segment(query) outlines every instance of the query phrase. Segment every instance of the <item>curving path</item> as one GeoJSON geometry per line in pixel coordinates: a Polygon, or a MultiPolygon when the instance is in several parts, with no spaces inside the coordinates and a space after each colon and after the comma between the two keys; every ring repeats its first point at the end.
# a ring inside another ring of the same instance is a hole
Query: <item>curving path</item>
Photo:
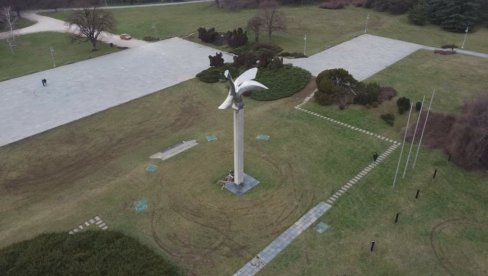
{"type": "MultiPolygon", "coordinates": [[[[51,32],[74,33],[76,30],[75,26],[70,28],[68,24],[64,21],[45,16],[40,15],[34,12],[27,12],[23,13],[23,17],[32,21],[37,22],[33,25],[22,29],[15,30],[15,35],[22,35],[43,32],[51,32]]],[[[112,43],[118,46],[131,48],[141,46],[149,43],[141,40],[134,39],[128,40],[124,40],[120,39],[119,35],[112,34],[107,32],[102,32],[100,35],[99,40],[108,43],[112,43]]],[[[8,32],[0,33],[0,39],[4,39],[8,37],[8,32]]]]}

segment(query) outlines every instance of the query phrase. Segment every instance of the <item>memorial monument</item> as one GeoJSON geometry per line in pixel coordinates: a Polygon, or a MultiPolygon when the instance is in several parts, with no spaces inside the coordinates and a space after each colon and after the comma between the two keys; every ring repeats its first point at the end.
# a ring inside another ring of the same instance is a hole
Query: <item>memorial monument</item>
{"type": "Polygon", "coordinates": [[[246,71],[235,80],[234,81],[228,69],[224,73],[225,78],[229,81],[229,93],[226,99],[218,108],[221,109],[234,109],[234,173],[233,181],[234,187],[226,186],[227,189],[237,194],[242,194],[259,183],[258,181],[244,173],[244,152],[243,148],[244,120],[244,103],[242,97],[243,93],[267,89],[267,87],[260,83],[254,80],[257,73],[257,68],[253,68],[246,71]]]}

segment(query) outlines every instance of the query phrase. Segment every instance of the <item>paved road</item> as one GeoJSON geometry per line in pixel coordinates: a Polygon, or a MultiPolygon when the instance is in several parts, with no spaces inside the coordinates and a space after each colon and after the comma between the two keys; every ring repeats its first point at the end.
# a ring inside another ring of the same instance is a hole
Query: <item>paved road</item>
{"type": "MultiPolygon", "coordinates": [[[[200,71],[207,68],[209,64],[208,55],[215,54],[216,50],[177,38],[167,40],[138,47],[65,66],[5,81],[0,83],[0,146],[8,144],[84,117],[123,103],[152,93],[192,78],[200,71]],[[48,82],[48,87],[42,87],[41,81],[45,77],[48,82]]],[[[225,59],[230,62],[231,57],[226,54],[225,59]]]]}

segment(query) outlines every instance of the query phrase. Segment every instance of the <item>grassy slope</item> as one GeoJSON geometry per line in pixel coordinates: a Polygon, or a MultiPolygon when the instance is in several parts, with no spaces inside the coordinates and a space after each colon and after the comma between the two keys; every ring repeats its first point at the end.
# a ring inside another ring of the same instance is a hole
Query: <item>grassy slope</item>
{"type": "Polygon", "coordinates": [[[260,186],[242,198],[221,190],[216,181],[232,167],[232,112],[216,109],[227,93],[223,84],[208,85],[192,80],[168,89],[8,146],[0,148],[2,176],[0,180],[0,247],[48,231],[65,231],[98,214],[110,227],[135,237],[190,270],[202,275],[227,275],[232,273],[314,205],[329,196],[355,172],[369,163],[371,151],[380,151],[387,146],[368,137],[363,137],[297,111],[291,107],[300,101],[297,96],[273,102],[256,102],[246,99],[246,171],[261,181],[260,186]],[[200,145],[165,162],[150,161],[148,157],[161,149],[183,140],[197,139],[200,145]],[[150,211],[138,215],[133,209],[133,201],[147,197],[150,211]],[[144,171],[149,163],[156,163],[160,168],[154,175],[144,171]],[[255,136],[262,133],[272,136],[269,142],[256,141],[255,136]],[[216,134],[220,140],[206,143],[205,136],[209,134],[216,134]],[[348,156],[356,156],[353,161],[348,156]]]}
{"type": "MultiPolygon", "coordinates": [[[[307,33],[307,54],[313,54],[332,46],[348,40],[363,33],[367,14],[371,16],[368,28],[369,33],[392,38],[439,47],[444,44],[451,43],[461,45],[464,34],[446,32],[434,25],[422,27],[409,24],[406,15],[397,16],[361,8],[352,7],[341,10],[330,10],[320,9],[315,5],[293,7],[289,6],[280,8],[286,14],[288,29],[286,33],[277,34],[273,37],[273,41],[283,47],[286,52],[303,52],[304,44],[303,36],[307,33]]],[[[192,33],[196,33],[197,27],[215,27],[219,31],[226,31],[240,26],[245,28],[247,20],[255,14],[256,10],[244,10],[231,12],[216,8],[212,3],[162,7],[120,9],[112,11],[119,23],[118,28],[119,33],[125,32],[139,38],[146,36],[154,36],[153,23],[157,26],[157,35],[163,38],[174,36],[186,36],[192,33]]],[[[469,35],[465,49],[488,53],[488,29],[481,27],[474,33],[469,35]]],[[[51,13],[46,15],[65,20],[69,13],[51,13]]],[[[250,40],[254,39],[254,35],[249,35],[250,40]]],[[[263,36],[262,40],[267,42],[267,38],[263,36]]],[[[198,40],[194,35],[193,40],[198,40]]]]}
{"type": "Polygon", "coordinates": [[[92,51],[90,44],[86,43],[76,42],[72,43],[70,37],[66,34],[45,32],[45,33],[30,34],[17,37],[15,54],[11,53],[9,47],[4,43],[0,43],[0,68],[3,68],[0,72],[0,81],[13,78],[32,73],[53,68],[50,51],[50,46],[55,49],[56,66],[60,66],[95,57],[117,51],[117,48],[110,48],[107,44],[99,43],[99,51],[92,51]]]}
{"type": "MultiPolygon", "coordinates": [[[[432,89],[436,89],[435,100],[431,109],[436,112],[459,112],[465,100],[470,100],[481,94],[488,93],[488,83],[483,81],[488,73],[488,60],[459,55],[451,56],[443,56],[435,55],[428,51],[419,51],[402,60],[365,81],[375,81],[384,86],[391,86],[398,90],[400,96],[409,97],[413,103],[422,100],[423,95],[426,95],[425,109],[428,106],[432,89]]],[[[336,106],[323,107],[313,102],[309,103],[306,108],[374,132],[383,134],[399,140],[401,128],[405,126],[408,114],[404,115],[398,115],[396,104],[397,97],[377,108],[368,109],[353,105],[345,112],[340,112],[336,106]],[[394,128],[389,127],[379,116],[386,113],[393,113],[396,118],[394,128]]],[[[412,120],[416,119],[415,115],[412,120]]]]}
{"type": "MultiPolygon", "coordinates": [[[[410,170],[405,179],[399,179],[397,191],[391,188],[399,152],[395,152],[390,159],[362,181],[358,187],[339,200],[337,205],[321,219],[332,226],[330,232],[320,235],[310,229],[264,270],[263,275],[408,275],[441,275],[449,272],[455,275],[486,275],[488,252],[488,188],[486,184],[487,174],[480,172],[465,172],[448,162],[442,151],[421,151],[415,174],[410,170]],[[377,252],[369,254],[370,240],[377,240],[377,252]],[[399,225],[392,224],[397,212],[401,212],[399,225]],[[440,223],[452,219],[461,219],[452,221],[439,228],[434,228],[440,223]],[[421,190],[420,200],[414,199],[417,188],[421,190]],[[434,169],[439,169],[435,180],[431,179],[434,169]]],[[[488,87],[483,80],[487,73],[487,61],[464,56],[440,57],[422,50],[369,79],[398,88],[401,94],[418,100],[423,94],[429,94],[435,86],[439,90],[433,105],[433,111],[458,112],[464,100],[487,91],[488,87]]],[[[406,115],[391,129],[377,117],[381,109],[394,110],[393,105],[374,109],[357,108],[341,112],[334,108],[324,108],[312,103],[304,107],[335,118],[400,139],[399,130],[406,122],[406,115]]]]}

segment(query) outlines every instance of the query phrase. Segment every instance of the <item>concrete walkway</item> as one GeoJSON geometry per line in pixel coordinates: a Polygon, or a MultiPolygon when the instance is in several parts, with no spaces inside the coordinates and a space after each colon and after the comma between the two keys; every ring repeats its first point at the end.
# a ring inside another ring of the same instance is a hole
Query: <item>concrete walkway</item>
{"type": "MultiPolygon", "coordinates": [[[[8,144],[45,131],[126,102],[155,92],[195,77],[196,74],[209,66],[208,55],[214,55],[217,50],[177,38],[166,40],[76,63],[6,81],[0,83],[0,146],[8,144]],[[47,79],[48,86],[44,87],[40,84],[43,78],[47,79]]],[[[231,56],[225,54],[224,58],[228,61],[232,60],[231,56]]]]}

